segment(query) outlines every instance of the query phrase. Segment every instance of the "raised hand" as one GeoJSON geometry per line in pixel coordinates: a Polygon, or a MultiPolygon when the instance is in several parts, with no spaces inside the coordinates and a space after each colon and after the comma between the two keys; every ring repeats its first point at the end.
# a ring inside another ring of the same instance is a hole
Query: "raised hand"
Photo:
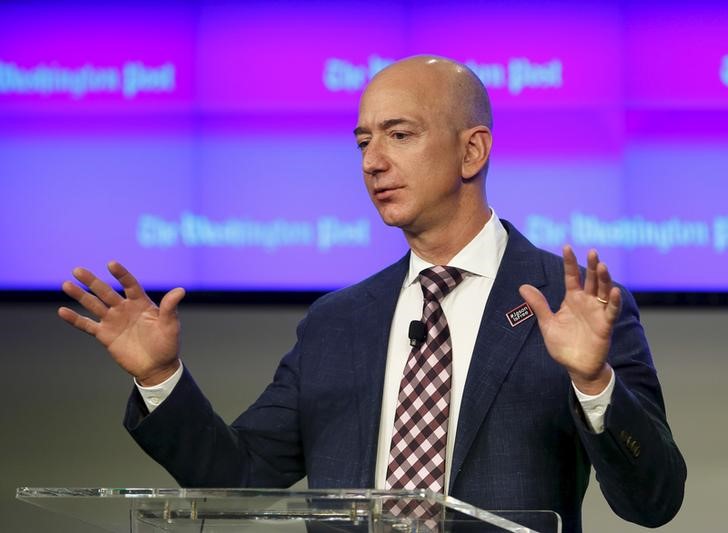
{"type": "Polygon", "coordinates": [[[160,383],[172,375],[179,366],[178,356],[180,327],[176,310],[185,293],[184,289],[176,288],[168,292],[161,301],[159,308],[154,304],[137,281],[120,263],[113,261],[108,264],[109,272],[121,283],[126,297],[122,296],[87,269],[79,267],[73,270],[74,277],[88,289],[82,288],[67,280],[62,285],[63,291],[95,316],[96,320],[83,316],[67,307],[59,308],[58,313],[61,318],[76,328],[93,336],[107,348],[113,359],[142,385],[148,386],[160,383]]]}
{"type": "Polygon", "coordinates": [[[552,313],[544,296],[539,290],[530,285],[522,285],[518,291],[535,313],[547,349],[552,358],[565,367],[577,388],[587,394],[599,394],[607,385],[611,377],[611,371],[606,361],[610,346],[613,327],[621,309],[621,294],[619,288],[614,287],[607,266],[599,260],[597,252],[593,249],[588,253],[587,260],[586,278],[582,287],[580,271],[572,248],[568,245],[563,248],[566,293],[560,308],[556,313],[552,313]]]}

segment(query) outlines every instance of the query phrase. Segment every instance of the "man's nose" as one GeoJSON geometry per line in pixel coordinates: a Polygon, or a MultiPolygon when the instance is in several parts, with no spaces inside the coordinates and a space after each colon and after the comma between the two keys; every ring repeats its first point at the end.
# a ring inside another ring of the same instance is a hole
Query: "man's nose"
{"type": "Polygon", "coordinates": [[[368,175],[376,175],[387,169],[389,163],[383,150],[378,141],[371,139],[363,152],[362,163],[363,172],[368,175]]]}

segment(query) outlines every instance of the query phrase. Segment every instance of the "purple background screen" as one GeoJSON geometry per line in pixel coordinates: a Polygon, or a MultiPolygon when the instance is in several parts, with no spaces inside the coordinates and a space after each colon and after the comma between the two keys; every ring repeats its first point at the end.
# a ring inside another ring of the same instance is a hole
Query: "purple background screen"
{"type": "Polygon", "coordinates": [[[400,257],[408,248],[398,229],[385,227],[367,198],[353,135],[359,94],[370,77],[390,61],[421,52],[450,56],[471,66],[489,89],[495,111],[494,146],[488,180],[488,199],[500,217],[513,221],[536,245],[558,252],[564,243],[573,243],[582,261],[587,249],[596,246],[618,280],[637,291],[728,291],[728,6],[723,2],[465,2],[389,1],[339,2],[2,2],[0,10],[0,289],[56,289],[77,264],[102,271],[107,260],[120,259],[152,290],[181,285],[194,290],[325,290],[359,281],[400,257]]]}

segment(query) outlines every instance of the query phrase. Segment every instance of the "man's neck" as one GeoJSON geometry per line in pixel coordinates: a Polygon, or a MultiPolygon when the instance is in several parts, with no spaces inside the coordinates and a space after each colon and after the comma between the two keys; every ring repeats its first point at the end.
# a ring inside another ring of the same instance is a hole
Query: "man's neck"
{"type": "Polygon", "coordinates": [[[405,236],[412,251],[427,262],[437,265],[446,265],[480,232],[491,217],[490,208],[486,206],[485,210],[477,212],[464,221],[453,222],[447,225],[416,234],[405,231],[405,236]]]}

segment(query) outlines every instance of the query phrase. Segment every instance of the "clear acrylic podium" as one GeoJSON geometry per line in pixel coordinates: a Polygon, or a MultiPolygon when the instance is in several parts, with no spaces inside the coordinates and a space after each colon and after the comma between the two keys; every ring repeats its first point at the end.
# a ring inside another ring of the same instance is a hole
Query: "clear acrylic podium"
{"type": "Polygon", "coordinates": [[[328,490],[188,489],[114,488],[22,488],[17,489],[17,498],[45,509],[71,516],[105,531],[119,533],[150,533],[154,532],[211,533],[255,532],[280,533],[335,532],[410,533],[478,532],[561,533],[561,523],[558,514],[550,511],[485,511],[450,497],[428,491],[328,490]],[[408,503],[426,511],[422,518],[395,510],[408,503]]]}

